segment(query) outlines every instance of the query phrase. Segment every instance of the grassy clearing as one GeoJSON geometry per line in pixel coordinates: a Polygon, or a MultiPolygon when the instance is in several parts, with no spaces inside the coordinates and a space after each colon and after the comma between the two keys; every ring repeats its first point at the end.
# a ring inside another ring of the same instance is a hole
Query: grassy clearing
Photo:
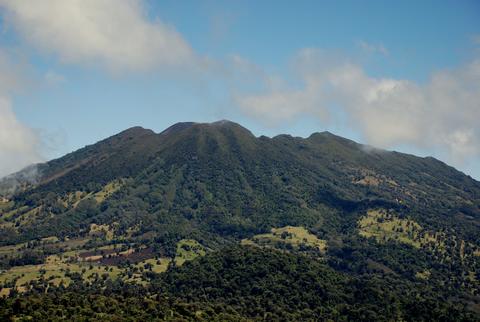
{"type": "Polygon", "coordinates": [[[126,180],[120,179],[111,182],[105,185],[100,191],[96,192],[92,192],[88,193],[84,191],[77,191],[70,193],[64,198],[60,199],[60,200],[66,208],[70,206],[76,208],[81,201],[89,198],[93,198],[97,203],[101,203],[107,199],[122,187],[124,186],[126,180]]]}
{"type": "Polygon", "coordinates": [[[35,217],[40,214],[40,213],[42,210],[42,206],[40,206],[29,210],[26,212],[22,214],[15,219],[15,223],[19,224],[21,226],[31,224],[35,221],[35,217]]]}
{"type": "Polygon", "coordinates": [[[0,218],[3,220],[8,220],[15,216],[16,215],[25,211],[30,207],[26,206],[21,206],[5,213],[1,212],[0,213],[0,218]]]}
{"type": "Polygon", "coordinates": [[[256,235],[252,238],[242,240],[242,244],[247,245],[255,245],[265,247],[275,247],[282,244],[287,245],[292,248],[298,250],[304,247],[313,248],[323,253],[325,252],[327,244],[325,240],[318,239],[315,235],[311,234],[306,228],[302,227],[287,226],[280,228],[272,228],[271,233],[256,235]]]}
{"type": "MultiPolygon", "coordinates": [[[[72,261],[77,259],[80,251],[79,251],[90,239],[82,238],[84,239],[76,239],[61,241],[55,236],[51,236],[42,239],[37,245],[35,249],[43,247],[47,244],[50,249],[55,249],[64,251],[58,255],[66,260],[68,259],[72,261]]],[[[18,244],[5,246],[0,247],[0,256],[11,258],[19,257],[27,249],[28,243],[22,243],[18,244]]]]}
{"type": "Polygon", "coordinates": [[[394,180],[384,175],[379,174],[371,170],[364,168],[352,168],[352,170],[355,170],[356,174],[352,179],[352,183],[359,185],[379,187],[378,186],[382,185],[387,185],[392,187],[396,187],[399,185],[394,180]]]}
{"type": "Polygon", "coordinates": [[[400,218],[383,210],[368,210],[367,215],[361,218],[358,222],[359,235],[369,238],[374,237],[378,242],[382,243],[391,240],[410,245],[416,248],[420,248],[422,244],[421,242],[422,234],[422,227],[413,220],[400,218]]]}
{"type": "Polygon", "coordinates": [[[195,240],[191,239],[184,239],[177,242],[176,255],[174,261],[177,266],[181,266],[185,261],[189,261],[194,259],[199,256],[204,256],[206,252],[204,247],[199,243],[195,240]]]}
{"type": "Polygon", "coordinates": [[[143,268],[145,270],[150,270],[155,273],[162,273],[166,271],[172,259],[168,258],[162,258],[158,259],[152,258],[153,259],[148,259],[138,263],[135,266],[139,268],[143,268]]]}
{"type": "Polygon", "coordinates": [[[0,298],[9,296],[11,289],[12,288],[4,288],[0,289],[0,298]]]}
{"type": "Polygon", "coordinates": [[[81,191],[77,191],[73,193],[69,193],[64,201],[65,206],[67,207],[71,205],[72,206],[75,208],[77,207],[80,202],[81,201],[87,197],[89,195],[85,192],[81,191]]]}
{"type": "Polygon", "coordinates": [[[367,175],[361,179],[353,182],[356,184],[370,186],[377,186],[379,185],[381,181],[377,178],[373,176],[367,175]]]}
{"type": "Polygon", "coordinates": [[[99,203],[103,202],[105,200],[111,196],[111,195],[117,191],[125,184],[124,180],[120,179],[120,180],[113,181],[104,186],[100,191],[94,194],[93,195],[94,199],[99,203]]]}
{"type": "Polygon", "coordinates": [[[54,243],[59,242],[59,238],[55,236],[49,236],[51,237],[46,237],[41,239],[42,242],[45,243],[54,243]]]}
{"type": "Polygon", "coordinates": [[[58,246],[63,247],[69,249],[76,249],[81,248],[90,241],[90,238],[80,238],[70,239],[66,238],[65,241],[57,243],[58,246]]]}
{"type": "MultiPolygon", "coordinates": [[[[416,248],[423,248],[432,249],[448,258],[452,255],[447,253],[446,243],[447,239],[445,232],[434,232],[424,230],[419,224],[412,220],[407,218],[400,218],[393,213],[389,213],[383,209],[370,209],[357,223],[358,231],[360,235],[369,238],[373,237],[377,242],[382,243],[389,241],[394,241],[412,246],[416,248]]],[[[463,260],[466,256],[465,251],[466,243],[462,240],[457,240],[455,236],[450,236],[449,239],[455,246],[452,251],[459,252],[460,259],[463,260]]]]}
{"type": "Polygon", "coordinates": [[[21,248],[26,246],[26,243],[20,243],[20,244],[4,246],[0,247],[0,255],[8,255],[16,253],[21,248]]]}
{"type": "MultiPolygon", "coordinates": [[[[106,273],[114,279],[121,271],[115,267],[109,267],[76,262],[83,246],[90,240],[88,239],[75,239],[62,241],[58,241],[58,237],[52,236],[43,239],[41,244],[52,244],[60,248],[68,250],[60,254],[48,256],[44,264],[19,266],[13,267],[6,271],[0,272],[0,284],[7,284],[10,288],[15,287],[18,291],[27,290],[29,283],[34,281],[45,280],[52,284],[57,286],[61,283],[68,286],[71,281],[67,276],[69,271],[72,273],[76,272],[81,274],[85,281],[91,280],[91,275],[96,273],[100,275],[106,273]]],[[[0,255],[13,255],[20,252],[22,248],[26,246],[26,242],[21,244],[0,247],[0,255]]]]}
{"type": "Polygon", "coordinates": [[[70,273],[79,273],[85,282],[93,282],[97,276],[101,278],[104,274],[113,279],[117,278],[124,271],[114,266],[93,265],[85,263],[71,263],[67,261],[68,257],[53,255],[48,257],[45,264],[20,266],[14,267],[0,274],[0,284],[7,284],[11,287],[15,287],[17,290],[28,289],[29,282],[44,280],[57,286],[62,283],[66,286],[70,284],[71,280],[67,275],[70,273]]]}
{"type": "MultiPolygon", "coordinates": [[[[123,244],[114,244],[112,245],[108,245],[91,249],[85,249],[77,253],[77,258],[79,261],[96,262],[102,261],[102,264],[106,264],[104,259],[109,259],[117,257],[124,257],[126,258],[135,253],[135,250],[132,248],[127,248],[123,249],[125,245],[123,244]]],[[[146,249],[142,245],[141,249],[146,249]]]]}

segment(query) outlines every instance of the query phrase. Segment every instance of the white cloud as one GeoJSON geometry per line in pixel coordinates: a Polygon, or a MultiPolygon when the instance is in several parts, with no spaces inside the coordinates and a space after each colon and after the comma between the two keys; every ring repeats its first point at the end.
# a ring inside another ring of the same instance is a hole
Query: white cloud
{"type": "Polygon", "coordinates": [[[41,161],[41,157],[38,151],[39,144],[37,135],[34,131],[21,123],[16,117],[12,108],[9,97],[13,92],[21,90],[26,82],[22,77],[22,67],[13,63],[5,52],[0,50],[0,177],[7,175],[35,162],[41,161]]]}
{"type": "Polygon", "coordinates": [[[359,41],[358,42],[358,46],[364,51],[368,53],[373,54],[377,53],[381,54],[385,56],[388,56],[389,52],[387,48],[382,44],[372,44],[362,40],[361,40],[359,41]]]}
{"type": "Polygon", "coordinates": [[[0,177],[10,174],[21,169],[22,168],[31,164],[43,160],[37,150],[39,145],[38,138],[35,132],[18,121],[7,98],[0,97],[0,177]]]}
{"type": "Polygon", "coordinates": [[[399,146],[409,146],[447,157],[448,161],[458,165],[467,160],[480,157],[480,128],[477,123],[480,118],[480,60],[475,60],[460,68],[434,73],[428,83],[423,85],[407,80],[371,77],[359,66],[346,61],[333,60],[324,53],[313,49],[307,49],[301,51],[294,60],[295,69],[300,87],[271,88],[265,80],[266,91],[259,93],[249,93],[235,96],[236,102],[242,110],[251,115],[270,122],[289,121],[300,115],[308,115],[318,117],[325,125],[339,120],[340,115],[346,118],[347,124],[361,134],[368,143],[380,147],[389,148],[399,146]]]}
{"type": "Polygon", "coordinates": [[[122,71],[142,71],[161,66],[182,66],[198,63],[197,58],[188,44],[175,29],[159,20],[151,21],[147,19],[141,0],[47,0],[37,1],[0,0],[0,4],[5,10],[7,19],[24,37],[30,44],[47,53],[52,53],[56,55],[65,63],[96,65],[100,64],[115,72],[122,71]]]}

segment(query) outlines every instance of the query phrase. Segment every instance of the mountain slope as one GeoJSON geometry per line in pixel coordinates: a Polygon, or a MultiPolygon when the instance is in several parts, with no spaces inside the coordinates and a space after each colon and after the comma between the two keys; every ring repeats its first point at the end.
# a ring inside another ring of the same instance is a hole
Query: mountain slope
{"type": "Polygon", "coordinates": [[[308,139],[281,135],[272,138],[255,136],[248,130],[233,122],[222,121],[213,123],[177,123],[159,134],[140,128],[134,128],[45,164],[38,165],[39,174],[36,180],[25,181],[27,173],[20,173],[1,182],[6,198],[0,205],[0,253],[4,255],[1,265],[12,274],[17,263],[39,265],[55,256],[73,252],[81,259],[93,257],[98,264],[117,269],[129,279],[123,265],[161,258],[179,263],[176,258],[192,259],[228,245],[247,244],[266,249],[278,248],[322,261],[337,271],[361,278],[362,274],[387,275],[412,283],[425,282],[448,297],[459,298],[473,310],[478,310],[480,242],[480,183],[438,160],[371,148],[326,132],[312,134],[308,139]],[[318,252],[310,240],[316,240],[326,248],[318,252]],[[124,248],[125,254],[111,252],[112,247],[124,248]],[[22,187],[12,194],[12,182],[22,187]]]}

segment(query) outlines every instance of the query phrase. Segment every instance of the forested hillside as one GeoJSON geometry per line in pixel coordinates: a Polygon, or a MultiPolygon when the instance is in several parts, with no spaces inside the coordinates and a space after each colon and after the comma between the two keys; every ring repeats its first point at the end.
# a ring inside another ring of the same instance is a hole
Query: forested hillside
{"type": "Polygon", "coordinates": [[[0,285],[2,289],[1,316],[7,318],[14,316],[39,320],[52,316],[111,320],[129,315],[134,319],[164,318],[194,320],[258,320],[262,319],[311,320],[478,320],[480,310],[480,183],[438,160],[376,149],[324,132],[303,138],[281,135],[272,138],[258,137],[236,123],[222,121],[208,124],[179,123],[158,134],[138,126],[55,160],[29,168],[0,181],[0,285]]]}

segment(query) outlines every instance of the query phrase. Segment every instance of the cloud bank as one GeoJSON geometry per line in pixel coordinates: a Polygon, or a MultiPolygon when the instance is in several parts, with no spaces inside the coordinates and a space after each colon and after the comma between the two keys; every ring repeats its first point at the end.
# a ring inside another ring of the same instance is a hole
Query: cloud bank
{"type": "Polygon", "coordinates": [[[238,106],[249,115],[271,122],[283,122],[302,115],[316,117],[326,125],[336,122],[342,122],[359,132],[369,144],[385,148],[400,146],[410,146],[448,157],[448,161],[458,165],[470,158],[478,158],[480,154],[480,128],[477,123],[480,118],[480,59],[476,59],[461,67],[453,70],[446,70],[434,73],[426,84],[418,84],[408,80],[370,77],[362,67],[345,60],[333,58],[326,53],[316,49],[304,49],[298,53],[293,62],[297,85],[286,86],[285,80],[280,87],[271,85],[267,77],[264,82],[265,91],[258,93],[237,93],[235,100],[238,106]]]}
{"type": "Polygon", "coordinates": [[[5,10],[7,20],[30,44],[44,52],[57,55],[60,60],[65,63],[95,65],[105,66],[114,72],[133,71],[144,71],[161,66],[182,66],[196,63],[197,58],[188,44],[176,30],[159,20],[151,21],[147,19],[141,0],[50,0],[34,1],[0,0],[0,5],[5,10]]]}

